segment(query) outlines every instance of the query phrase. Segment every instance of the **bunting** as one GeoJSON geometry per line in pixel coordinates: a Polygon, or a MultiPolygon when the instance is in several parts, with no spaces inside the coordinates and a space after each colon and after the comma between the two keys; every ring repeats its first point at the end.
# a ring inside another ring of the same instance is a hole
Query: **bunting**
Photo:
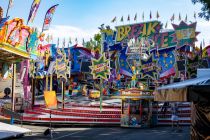
{"type": "Polygon", "coordinates": [[[123,22],[123,16],[122,16],[120,21],[123,22]]]}
{"type": "Polygon", "coordinates": [[[168,20],[165,25],[165,28],[169,27],[168,26],[168,20]]]}
{"type": "Polygon", "coordinates": [[[50,35],[48,34],[45,40],[49,43],[50,41],[50,35]]]}
{"type": "Polygon", "coordinates": [[[158,19],[160,16],[158,11],[157,10],[156,18],[158,19]]]}
{"type": "Polygon", "coordinates": [[[51,34],[50,39],[53,43],[53,35],[52,36],[51,34]]]}
{"type": "Polygon", "coordinates": [[[130,15],[128,15],[127,21],[130,21],[130,15]]]}
{"type": "Polygon", "coordinates": [[[173,14],[170,20],[172,21],[170,22],[174,21],[175,17],[175,14],[173,14]]]}
{"type": "Polygon", "coordinates": [[[194,12],[194,18],[196,21],[196,12],[194,12]]]}
{"type": "Polygon", "coordinates": [[[187,22],[187,15],[186,13],[185,22],[187,22]]]}
{"type": "Polygon", "coordinates": [[[181,21],[181,14],[179,12],[179,21],[181,21]]]}
{"type": "Polygon", "coordinates": [[[116,16],[110,21],[113,23],[116,21],[116,16]]]}
{"type": "Polygon", "coordinates": [[[69,36],[69,40],[68,44],[71,45],[72,43],[71,38],[69,36]]]}
{"type": "Polygon", "coordinates": [[[48,30],[50,26],[50,24],[52,20],[52,18],[54,14],[55,10],[58,5],[57,3],[56,5],[54,5],[48,9],[48,11],[46,13],[43,25],[42,30],[43,31],[48,30]]]}
{"type": "Polygon", "coordinates": [[[75,43],[78,44],[78,41],[76,37],[75,39],[75,43]]]}
{"type": "Polygon", "coordinates": [[[40,4],[41,0],[34,0],[31,6],[30,12],[28,17],[27,24],[30,22],[33,22],[35,17],[40,4]]]}
{"type": "Polygon", "coordinates": [[[136,12],[134,19],[134,21],[137,21],[137,14],[136,12]]]}
{"type": "Polygon", "coordinates": [[[152,14],[150,10],[150,21],[152,18],[152,14]]]}

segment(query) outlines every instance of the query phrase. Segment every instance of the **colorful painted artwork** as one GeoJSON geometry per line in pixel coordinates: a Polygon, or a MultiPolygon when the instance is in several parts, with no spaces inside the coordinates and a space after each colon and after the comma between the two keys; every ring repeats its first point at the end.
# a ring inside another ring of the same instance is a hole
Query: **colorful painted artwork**
{"type": "Polygon", "coordinates": [[[60,49],[57,49],[56,63],[55,70],[56,70],[57,78],[61,78],[62,79],[67,80],[67,74],[69,73],[70,69],[68,66],[69,61],[66,59],[66,55],[63,50],[62,53],[60,49]]]}
{"type": "Polygon", "coordinates": [[[141,61],[140,70],[141,77],[144,78],[148,77],[154,79],[156,79],[157,72],[157,68],[156,63],[153,56],[151,54],[147,60],[142,59],[141,61]]]}
{"type": "Polygon", "coordinates": [[[172,47],[176,47],[177,41],[175,31],[171,30],[173,31],[169,31],[161,32],[157,35],[155,36],[154,40],[155,44],[153,49],[152,47],[151,50],[157,49],[158,50],[159,50],[172,47]]]}
{"type": "Polygon", "coordinates": [[[2,28],[2,30],[0,30],[0,42],[4,42],[9,44],[21,50],[26,52],[28,51],[26,47],[29,40],[28,39],[28,38],[32,32],[32,30],[29,26],[25,26],[23,20],[23,19],[18,18],[14,18],[14,19],[7,21],[2,28]]]}
{"type": "Polygon", "coordinates": [[[159,21],[150,21],[152,22],[148,22],[133,24],[120,26],[116,26],[117,34],[116,38],[116,42],[126,42],[131,39],[133,38],[136,39],[140,37],[148,37],[156,34],[159,33],[160,29],[161,29],[161,25],[159,21]]]}
{"type": "Polygon", "coordinates": [[[111,26],[106,26],[106,28],[104,28],[104,24],[102,24],[100,28],[101,33],[102,37],[103,43],[105,46],[112,46],[116,43],[115,42],[116,31],[113,30],[109,27],[111,26]]]}
{"type": "Polygon", "coordinates": [[[111,74],[110,73],[110,67],[108,65],[108,61],[105,56],[105,54],[104,54],[98,59],[94,59],[93,57],[92,62],[92,66],[90,66],[91,70],[91,74],[93,75],[93,79],[99,78],[106,79],[107,79],[107,75],[111,74]]]}
{"type": "Polygon", "coordinates": [[[119,69],[121,74],[131,77],[132,77],[133,73],[129,64],[127,60],[127,57],[126,52],[127,46],[123,47],[123,48],[120,52],[118,62],[117,62],[119,65],[119,69]]]}
{"type": "Polygon", "coordinates": [[[186,45],[193,46],[194,42],[197,40],[196,37],[199,33],[200,32],[196,32],[196,24],[197,24],[196,22],[188,25],[188,23],[187,25],[184,21],[180,21],[182,22],[178,25],[172,24],[173,27],[175,31],[177,40],[177,46],[178,48],[183,46],[186,45]]]}
{"type": "Polygon", "coordinates": [[[167,49],[166,49],[159,51],[159,55],[157,59],[157,63],[159,70],[159,78],[166,78],[170,77],[170,76],[175,74],[176,71],[175,66],[176,61],[174,53],[174,48],[169,48],[167,49]]]}

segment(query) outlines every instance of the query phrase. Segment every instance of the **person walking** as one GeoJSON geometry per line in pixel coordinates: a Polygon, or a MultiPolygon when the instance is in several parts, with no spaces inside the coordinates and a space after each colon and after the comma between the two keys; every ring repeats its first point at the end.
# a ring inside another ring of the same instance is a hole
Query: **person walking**
{"type": "Polygon", "coordinates": [[[171,114],[172,128],[173,132],[175,130],[177,132],[181,132],[181,129],[179,124],[178,109],[178,104],[176,103],[171,103],[171,110],[172,116],[171,114]],[[176,129],[174,129],[174,128],[176,124],[176,129]]]}

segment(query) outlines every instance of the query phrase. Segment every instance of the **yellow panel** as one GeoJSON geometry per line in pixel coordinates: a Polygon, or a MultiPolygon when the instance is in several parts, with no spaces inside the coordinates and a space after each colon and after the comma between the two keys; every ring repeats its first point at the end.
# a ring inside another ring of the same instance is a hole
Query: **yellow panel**
{"type": "Polygon", "coordinates": [[[10,53],[13,54],[20,56],[20,58],[24,58],[29,59],[30,57],[29,53],[27,52],[25,52],[10,45],[5,43],[0,43],[0,49],[10,53]]]}

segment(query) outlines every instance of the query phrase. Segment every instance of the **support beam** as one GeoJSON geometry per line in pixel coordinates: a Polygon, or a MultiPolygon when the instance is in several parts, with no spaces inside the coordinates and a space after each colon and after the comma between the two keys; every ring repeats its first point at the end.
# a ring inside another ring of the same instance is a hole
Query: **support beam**
{"type": "Polygon", "coordinates": [[[16,65],[17,64],[13,63],[13,69],[12,82],[12,111],[15,111],[15,94],[16,80],[16,65]]]}

